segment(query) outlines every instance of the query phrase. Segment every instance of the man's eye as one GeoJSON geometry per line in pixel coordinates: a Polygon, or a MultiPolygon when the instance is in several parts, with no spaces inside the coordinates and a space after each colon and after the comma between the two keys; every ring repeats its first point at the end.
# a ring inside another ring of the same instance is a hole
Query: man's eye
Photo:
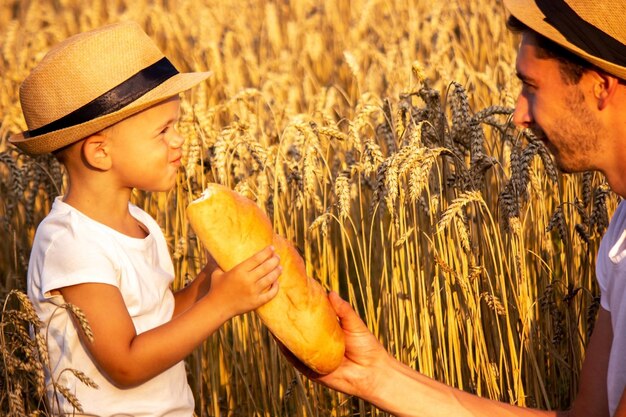
{"type": "Polygon", "coordinates": [[[522,83],[522,93],[527,94],[533,93],[536,89],[534,85],[526,83],[522,83]]]}

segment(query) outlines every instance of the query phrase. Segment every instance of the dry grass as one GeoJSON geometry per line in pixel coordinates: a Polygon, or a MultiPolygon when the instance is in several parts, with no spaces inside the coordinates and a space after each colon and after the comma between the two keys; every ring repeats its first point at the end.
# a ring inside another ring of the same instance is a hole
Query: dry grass
{"type": "MultiPolygon", "coordinates": [[[[29,247],[36,225],[64,185],[61,169],[51,158],[28,158],[6,144],[7,136],[24,128],[16,87],[49,46],[74,33],[120,19],[136,19],[181,69],[211,70],[215,73],[208,83],[185,97],[179,129],[186,138],[183,166],[175,190],[160,194],[135,193],[134,200],[159,221],[172,248],[178,288],[201,269],[203,253],[184,216],[184,209],[211,180],[223,183],[254,199],[272,217],[275,231],[295,242],[305,257],[308,272],[352,302],[371,329],[395,356],[427,375],[476,394],[517,404],[545,408],[566,407],[575,393],[580,365],[598,305],[593,263],[599,239],[617,202],[599,174],[559,175],[542,145],[511,127],[509,115],[517,87],[513,74],[514,40],[504,27],[503,6],[496,0],[450,2],[353,0],[215,2],[210,0],[152,1],[8,1],[0,5],[0,101],[3,110],[0,125],[0,223],[7,238],[0,243],[0,294],[8,300],[11,289],[24,290],[29,247]]],[[[384,415],[367,404],[317,386],[299,375],[286,363],[260,321],[252,313],[232,320],[188,357],[189,373],[200,416],[313,416],[384,415]]],[[[30,394],[39,384],[40,374],[27,370],[11,378],[8,372],[18,359],[36,367],[36,357],[17,350],[12,339],[3,336],[2,384],[8,384],[0,403],[2,412],[45,413],[45,408],[30,394]]],[[[3,335],[14,333],[19,306],[2,313],[3,335]]],[[[26,341],[28,323],[18,336],[26,341]]]]}

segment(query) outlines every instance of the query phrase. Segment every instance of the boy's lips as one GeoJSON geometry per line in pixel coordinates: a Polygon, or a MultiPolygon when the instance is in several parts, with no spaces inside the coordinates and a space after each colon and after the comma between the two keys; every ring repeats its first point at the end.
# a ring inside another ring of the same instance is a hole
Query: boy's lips
{"type": "Polygon", "coordinates": [[[175,165],[180,166],[181,165],[182,153],[178,153],[174,158],[170,160],[170,163],[175,165]]]}

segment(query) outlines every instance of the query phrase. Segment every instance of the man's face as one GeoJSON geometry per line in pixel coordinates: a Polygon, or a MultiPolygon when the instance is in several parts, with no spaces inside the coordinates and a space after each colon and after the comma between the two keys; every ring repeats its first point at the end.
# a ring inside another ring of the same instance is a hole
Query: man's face
{"type": "Polygon", "coordinates": [[[564,81],[558,61],[550,58],[537,58],[537,47],[533,36],[525,33],[520,44],[516,64],[517,74],[523,86],[517,101],[513,119],[518,126],[531,129],[553,154],[557,165],[563,172],[576,172],[599,169],[602,161],[601,136],[601,126],[593,110],[593,102],[587,98],[592,96],[590,79],[584,75],[578,84],[571,84],[564,81]]]}

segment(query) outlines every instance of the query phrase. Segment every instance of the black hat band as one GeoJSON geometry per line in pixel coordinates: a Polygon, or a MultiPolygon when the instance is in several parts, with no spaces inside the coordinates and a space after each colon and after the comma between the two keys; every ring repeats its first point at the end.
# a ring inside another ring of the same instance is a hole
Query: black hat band
{"type": "Polygon", "coordinates": [[[626,45],[611,36],[582,18],[563,0],[534,0],[538,7],[546,17],[545,21],[559,32],[571,43],[587,53],[596,57],[620,66],[626,66],[626,45]]]}
{"type": "Polygon", "coordinates": [[[119,110],[123,108],[178,73],[176,69],[166,57],[145,68],[110,90],[88,103],[60,118],[41,127],[23,132],[24,138],[28,138],[43,135],[55,131],[84,123],[119,110]]]}

